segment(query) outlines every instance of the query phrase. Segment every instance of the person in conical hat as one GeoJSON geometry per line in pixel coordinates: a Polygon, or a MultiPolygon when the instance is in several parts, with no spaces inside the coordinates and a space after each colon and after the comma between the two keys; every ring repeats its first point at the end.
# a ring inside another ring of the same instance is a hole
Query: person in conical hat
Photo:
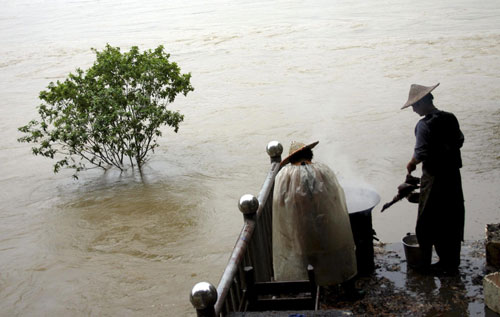
{"type": "Polygon", "coordinates": [[[307,267],[310,263],[314,268],[316,283],[321,286],[336,285],[352,279],[357,273],[355,246],[349,219],[344,192],[332,170],[324,164],[312,161],[313,157],[312,149],[320,142],[314,142],[309,144],[293,141],[290,147],[289,154],[281,163],[281,169],[275,179],[273,202],[273,222],[272,226],[274,279],[278,281],[302,280],[307,279],[307,267]]]}
{"type": "Polygon", "coordinates": [[[287,164],[292,160],[296,161],[303,157],[307,154],[306,160],[301,160],[305,162],[307,162],[306,161],[310,163],[312,159],[313,154],[311,150],[320,142],[318,141],[317,141],[307,145],[301,142],[293,141],[292,140],[289,150],[289,154],[286,158],[282,160],[280,165],[283,166],[287,164]]]}
{"type": "Polygon", "coordinates": [[[460,251],[464,233],[464,220],[465,212],[460,170],[462,163],[460,149],[464,142],[464,136],[460,129],[458,120],[452,113],[439,110],[434,104],[432,92],[439,84],[431,86],[411,85],[408,99],[401,109],[412,107],[414,112],[423,118],[419,120],[415,128],[416,142],[412,157],[407,165],[408,174],[412,173],[421,162],[422,172],[416,232],[419,244],[424,254],[425,266],[433,272],[444,273],[457,273],[460,262],[460,251]],[[431,265],[433,245],[439,258],[439,262],[431,265]]]}

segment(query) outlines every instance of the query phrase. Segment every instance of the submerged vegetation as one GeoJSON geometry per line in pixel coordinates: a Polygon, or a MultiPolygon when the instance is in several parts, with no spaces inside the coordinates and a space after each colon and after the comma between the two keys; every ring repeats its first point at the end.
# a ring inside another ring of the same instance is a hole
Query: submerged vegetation
{"type": "Polygon", "coordinates": [[[128,166],[141,168],[158,145],[157,139],[162,135],[161,126],[166,125],[172,127],[176,133],[184,117],[179,112],[168,110],[167,105],[173,102],[180,92],[185,96],[194,89],[190,83],[191,74],[182,74],[177,64],[169,61],[170,54],[165,53],[163,46],[142,52],[135,46],[123,54],[118,47],[112,47],[108,44],[103,51],[92,50],[96,53],[96,61],[86,72],[78,68],[75,74],[71,73],[63,82],[50,83],[46,90],[40,92],[39,98],[43,102],[38,108],[39,119],[34,119],[18,130],[25,134],[17,141],[37,144],[32,149],[33,154],[55,159],[54,172],[56,173],[63,167],[75,169],[74,177],[77,178],[77,173],[91,166],[106,169],[114,166],[122,170],[128,166]]]}

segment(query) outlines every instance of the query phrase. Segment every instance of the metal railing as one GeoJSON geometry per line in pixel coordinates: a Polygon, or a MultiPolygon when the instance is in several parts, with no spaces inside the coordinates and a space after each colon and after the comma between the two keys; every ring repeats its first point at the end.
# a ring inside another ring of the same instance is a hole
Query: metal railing
{"type": "Polygon", "coordinates": [[[283,151],[282,145],[276,141],[272,141],[267,146],[267,152],[271,159],[271,167],[260,191],[257,198],[252,195],[244,195],[240,198],[238,206],[244,217],[244,224],[223,274],[217,288],[206,282],[197,283],[193,288],[190,295],[190,299],[199,316],[213,317],[218,316],[225,316],[230,312],[244,311],[247,301],[245,289],[245,268],[252,267],[254,272],[254,278],[256,282],[270,281],[273,275],[272,260],[272,200],[274,184],[274,180],[280,168],[281,155],[283,151]]]}

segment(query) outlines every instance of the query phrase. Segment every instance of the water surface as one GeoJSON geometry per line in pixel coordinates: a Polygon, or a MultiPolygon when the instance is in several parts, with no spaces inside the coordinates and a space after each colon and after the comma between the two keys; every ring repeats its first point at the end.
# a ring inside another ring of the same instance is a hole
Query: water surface
{"type": "MultiPolygon", "coordinates": [[[[331,166],[343,182],[371,185],[381,196],[381,203],[391,200],[405,176],[405,167],[414,146],[413,130],[418,118],[411,110],[401,111],[411,83],[427,85],[442,83],[434,93],[437,107],[456,113],[465,136],[463,179],[466,202],[466,239],[482,239],[486,223],[499,222],[500,156],[500,19],[500,8],[496,1],[383,1],[375,3],[356,1],[166,1],[66,0],[0,1],[0,26],[0,210],[0,315],[12,315],[177,316],[193,314],[187,297],[194,283],[204,280],[217,284],[243,221],[236,204],[241,194],[258,194],[270,163],[264,148],[271,139],[282,142],[287,152],[290,141],[321,141],[315,149],[315,159],[331,166]],[[125,173],[90,171],[74,182],[70,170],[53,175],[50,160],[32,156],[29,144],[19,144],[17,128],[36,116],[38,93],[52,81],[63,79],[78,67],[87,68],[95,58],[90,48],[102,49],[107,43],[126,49],[135,44],[144,49],[163,45],[184,72],[191,72],[195,91],[170,106],[186,115],[177,134],[166,128],[159,148],[141,176],[129,170],[125,173]]],[[[380,214],[380,204],[373,213],[374,228],[382,242],[396,242],[415,227],[416,206],[404,201],[380,214]]]]}

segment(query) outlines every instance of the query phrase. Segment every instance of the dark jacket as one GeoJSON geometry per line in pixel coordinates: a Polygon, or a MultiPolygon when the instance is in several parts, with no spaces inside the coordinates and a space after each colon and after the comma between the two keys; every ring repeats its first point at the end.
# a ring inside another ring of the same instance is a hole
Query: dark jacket
{"type": "Polygon", "coordinates": [[[415,152],[414,154],[415,158],[423,162],[423,169],[432,174],[439,173],[440,171],[457,169],[462,167],[462,163],[460,149],[464,142],[464,137],[459,127],[458,119],[451,113],[437,110],[427,115],[419,121],[415,129],[416,141],[415,152]]]}

